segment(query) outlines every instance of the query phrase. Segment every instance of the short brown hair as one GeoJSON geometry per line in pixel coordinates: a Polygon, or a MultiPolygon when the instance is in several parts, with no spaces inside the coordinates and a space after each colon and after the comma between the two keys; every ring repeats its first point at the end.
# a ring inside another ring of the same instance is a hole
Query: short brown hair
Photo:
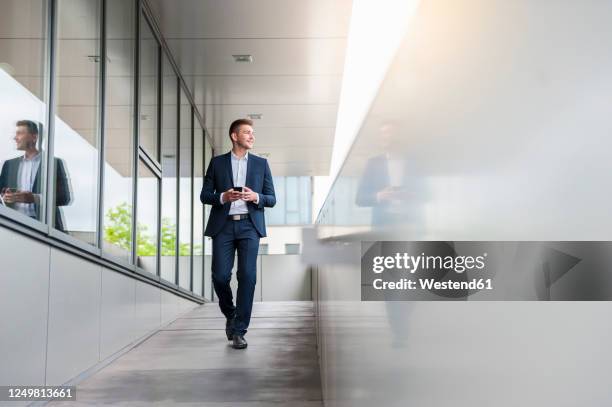
{"type": "Polygon", "coordinates": [[[39,134],[39,129],[41,126],[41,124],[30,120],[20,120],[16,122],[16,126],[18,127],[22,126],[27,128],[27,129],[30,134],[38,136],[39,134]]]}
{"type": "Polygon", "coordinates": [[[231,140],[231,134],[234,133],[238,133],[240,126],[245,125],[253,126],[253,121],[245,118],[246,119],[238,119],[232,122],[229,129],[229,136],[231,140]]]}

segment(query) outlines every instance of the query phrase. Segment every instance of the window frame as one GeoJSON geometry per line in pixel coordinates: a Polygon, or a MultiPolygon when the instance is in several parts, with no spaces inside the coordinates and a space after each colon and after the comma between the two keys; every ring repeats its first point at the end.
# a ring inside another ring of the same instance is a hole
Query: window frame
{"type": "MultiPolygon", "coordinates": [[[[160,287],[196,302],[209,302],[204,297],[205,290],[213,286],[205,287],[205,260],[202,261],[202,295],[193,293],[193,225],[191,226],[190,275],[190,291],[160,278],[161,232],[161,200],[162,188],[161,181],[162,169],[159,160],[161,155],[162,119],[162,57],[167,57],[178,80],[177,92],[183,89],[190,105],[191,119],[191,217],[195,212],[194,202],[195,152],[195,120],[197,119],[202,132],[203,144],[203,166],[206,166],[206,150],[208,144],[214,157],[215,151],[212,141],[199,111],[174,58],[162,36],[146,0],[131,0],[135,11],[133,18],[134,40],[133,154],[132,161],[132,245],[130,261],[126,261],[103,250],[104,210],[104,174],[106,135],[107,35],[107,0],[100,0],[99,42],[100,62],[98,70],[97,140],[96,144],[98,161],[96,187],[97,198],[95,244],[90,244],[57,230],[50,225],[55,208],[54,177],[47,176],[54,173],[55,107],[57,48],[57,0],[44,0],[45,41],[43,59],[45,66],[43,70],[44,79],[45,121],[46,136],[41,146],[42,159],[41,174],[45,179],[42,183],[41,220],[32,219],[9,208],[0,207],[0,226],[8,228],[65,251],[160,287]],[[157,78],[158,87],[157,126],[158,158],[152,157],[140,144],[140,105],[141,20],[142,16],[156,40],[158,48],[157,59],[158,63],[157,78]],[[155,276],[136,265],[136,228],[138,216],[138,166],[141,161],[158,179],[157,250],[157,268],[155,276]]],[[[203,205],[197,210],[202,210],[203,229],[205,225],[205,210],[203,205]]],[[[202,251],[204,257],[206,242],[203,238],[202,251]]],[[[180,157],[180,138],[176,157],[180,157]]],[[[177,217],[177,255],[179,241],[177,217]]],[[[177,213],[179,210],[179,197],[177,193],[177,213]]],[[[180,98],[176,106],[180,111],[180,98]]]]}

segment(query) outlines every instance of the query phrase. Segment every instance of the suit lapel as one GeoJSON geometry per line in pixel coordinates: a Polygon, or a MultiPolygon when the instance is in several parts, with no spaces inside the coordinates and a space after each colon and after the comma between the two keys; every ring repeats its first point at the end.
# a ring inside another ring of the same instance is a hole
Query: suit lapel
{"type": "MultiPolygon", "coordinates": [[[[32,192],[37,193],[41,193],[40,176],[42,169],[42,159],[41,159],[36,173],[32,189],[32,192]]],[[[52,166],[53,170],[55,171],[55,166],[52,166]]],[[[55,164],[57,165],[57,161],[55,164]]]]}
{"type": "Polygon", "coordinates": [[[254,171],[253,170],[253,166],[255,163],[251,154],[249,154],[249,158],[247,160],[247,169],[245,179],[245,186],[246,186],[252,189],[254,184],[253,183],[250,177],[251,177],[254,171]]]}
{"type": "Polygon", "coordinates": [[[18,183],[18,171],[19,167],[20,159],[14,159],[10,168],[8,179],[8,186],[11,188],[17,189],[18,183]]]}
{"type": "Polygon", "coordinates": [[[32,192],[36,193],[40,193],[41,192],[40,185],[40,179],[39,175],[41,170],[40,165],[39,167],[36,174],[32,189],[32,192]]]}
{"type": "Polygon", "coordinates": [[[232,169],[231,156],[231,152],[228,152],[226,155],[226,160],[227,172],[229,176],[230,182],[233,189],[234,186],[233,173],[232,169]]]}

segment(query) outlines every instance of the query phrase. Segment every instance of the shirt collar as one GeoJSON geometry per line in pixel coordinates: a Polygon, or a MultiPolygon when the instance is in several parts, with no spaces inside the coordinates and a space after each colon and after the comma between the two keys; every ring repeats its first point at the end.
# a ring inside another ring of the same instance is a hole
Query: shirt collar
{"type": "Polygon", "coordinates": [[[22,160],[28,162],[28,161],[32,162],[35,161],[40,160],[41,155],[39,151],[38,153],[31,158],[29,159],[27,159],[25,154],[22,156],[22,160]]]}
{"type": "MultiPolygon", "coordinates": [[[[240,158],[233,153],[233,151],[230,151],[231,157],[236,160],[240,160],[242,158],[240,158]]],[[[248,150],[243,158],[248,161],[248,159],[249,155],[248,150]]]]}

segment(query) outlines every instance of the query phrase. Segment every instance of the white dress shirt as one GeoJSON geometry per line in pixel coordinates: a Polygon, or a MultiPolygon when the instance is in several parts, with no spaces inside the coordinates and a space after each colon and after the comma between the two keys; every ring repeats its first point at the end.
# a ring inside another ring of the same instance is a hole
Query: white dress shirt
{"type": "Polygon", "coordinates": [[[400,158],[394,157],[387,155],[387,159],[389,180],[389,186],[395,187],[399,187],[404,186],[404,175],[405,160],[400,158]]]}
{"type": "MultiPolygon", "coordinates": [[[[233,182],[235,187],[245,187],[246,179],[249,153],[247,152],[244,157],[240,158],[231,151],[231,162],[233,182]]],[[[248,212],[247,202],[241,199],[231,202],[231,206],[229,211],[229,215],[247,214],[248,212]]],[[[223,197],[224,193],[222,193],[220,197],[220,201],[223,205],[223,197]]],[[[257,204],[259,200],[259,195],[255,202],[257,204]]]]}
{"type": "MultiPolygon", "coordinates": [[[[20,191],[32,191],[35,179],[40,166],[41,158],[40,152],[28,160],[25,155],[21,159],[18,171],[17,182],[17,189],[20,191]]],[[[33,203],[15,203],[15,209],[31,217],[36,217],[36,214],[33,203]]]]}

